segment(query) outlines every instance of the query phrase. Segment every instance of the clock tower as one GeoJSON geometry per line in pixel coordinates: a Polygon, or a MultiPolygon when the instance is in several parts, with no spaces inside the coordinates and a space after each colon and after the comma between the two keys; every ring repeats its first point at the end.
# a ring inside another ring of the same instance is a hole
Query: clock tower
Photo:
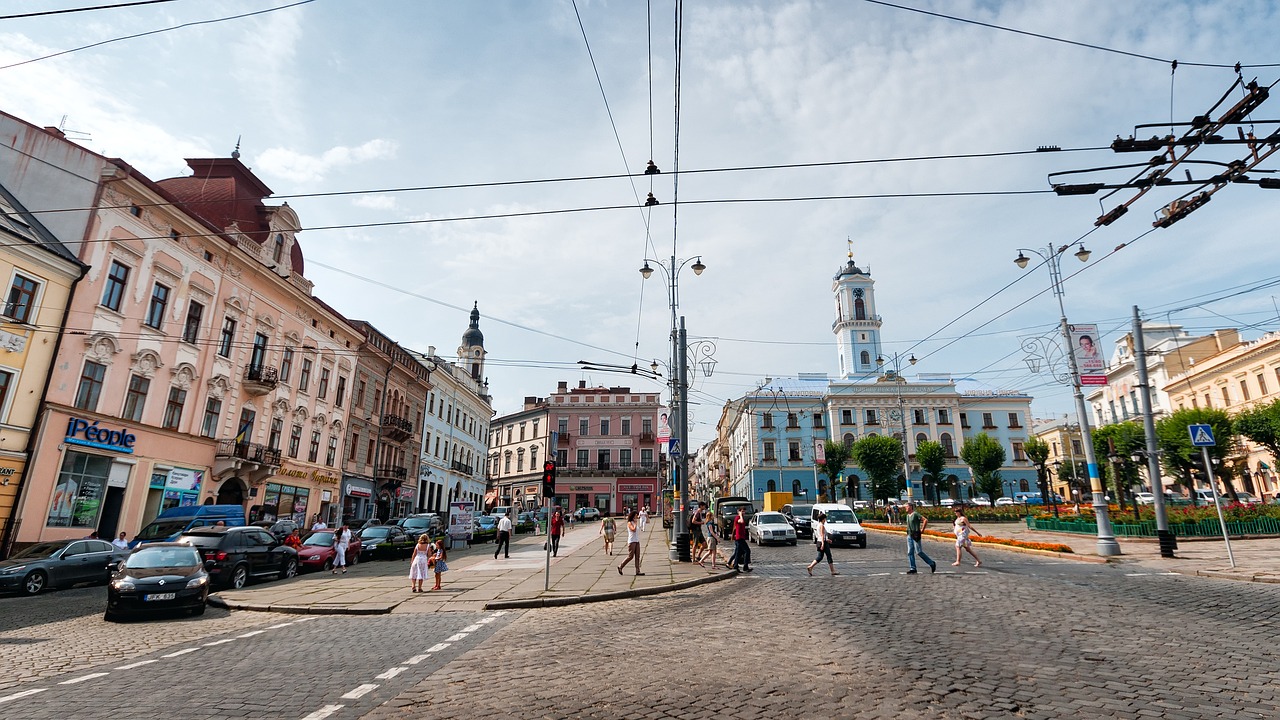
{"type": "Polygon", "coordinates": [[[833,293],[835,297],[835,320],[832,327],[837,340],[840,374],[845,381],[870,380],[878,374],[877,358],[881,355],[880,331],[882,323],[875,307],[874,284],[869,269],[865,270],[856,265],[850,248],[847,263],[840,268],[833,280],[833,293]]]}

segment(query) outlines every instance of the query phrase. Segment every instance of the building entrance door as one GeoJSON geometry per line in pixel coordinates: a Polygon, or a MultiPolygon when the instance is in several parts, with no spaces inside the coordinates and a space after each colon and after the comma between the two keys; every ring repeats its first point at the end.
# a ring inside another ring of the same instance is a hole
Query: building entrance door
{"type": "Polygon", "coordinates": [[[113,539],[117,533],[117,527],[126,489],[118,487],[108,487],[103,503],[103,507],[98,526],[98,538],[113,539]]]}

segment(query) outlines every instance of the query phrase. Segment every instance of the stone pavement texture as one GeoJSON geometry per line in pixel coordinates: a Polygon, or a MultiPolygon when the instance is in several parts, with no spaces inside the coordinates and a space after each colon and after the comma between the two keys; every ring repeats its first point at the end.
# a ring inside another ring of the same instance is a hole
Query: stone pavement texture
{"type": "Polygon", "coordinates": [[[211,605],[230,609],[313,614],[365,614],[412,613],[530,607],[639,596],[733,576],[733,571],[669,561],[668,531],[652,521],[642,535],[641,576],[636,576],[630,564],[621,577],[615,567],[626,557],[625,523],[611,555],[605,555],[598,522],[574,524],[562,537],[557,556],[551,559],[549,590],[546,586],[544,535],[518,535],[512,543],[510,558],[493,559],[493,542],[449,550],[448,571],[443,575],[442,590],[411,594],[407,559],[359,563],[345,574],[315,573],[284,581],[252,585],[240,590],[221,590],[211,595],[211,605]]]}

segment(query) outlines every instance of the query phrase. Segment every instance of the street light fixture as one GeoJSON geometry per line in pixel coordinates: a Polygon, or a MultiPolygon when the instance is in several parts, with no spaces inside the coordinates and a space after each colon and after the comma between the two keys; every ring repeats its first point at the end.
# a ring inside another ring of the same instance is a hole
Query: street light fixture
{"type": "Polygon", "coordinates": [[[1080,244],[1074,256],[1083,263],[1092,255],[1082,244],[1073,243],[1056,247],[1051,244],[1043,251],[1035,249],[1018,248],[1018,257],[1013,261],[1024,270],[1030,261],[1023,251],[1030,252],[1040,257],[1049,268],[1052,290],[1057,299],[1060,311],[1060,325],[1067,352],[1068,367],[1081,430],[1083,448],[1092,492],[1092,501],[1097,528],[1097,553],[1102,556],[1112,556],[1121,554],[1121,548],[1114,537],[1108,515],[1107,501],[1101,482],[1088,421],[1088,411],[1084,400],[1076,356],[1065,311],[1063,283],[1060,266],[1063,254],[1074,245],[1080,244]]]}

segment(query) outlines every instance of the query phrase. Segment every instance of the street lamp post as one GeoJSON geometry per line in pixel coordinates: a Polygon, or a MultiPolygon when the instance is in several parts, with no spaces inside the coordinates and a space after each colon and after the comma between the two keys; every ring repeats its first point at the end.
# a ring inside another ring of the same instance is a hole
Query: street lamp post
{"type": "MultiPolygon", "coordinates": [[[[890,418],[900,420],[904,464],[903,470],[906,494],[906,499],[909,503],[912,498],[912,489],[910,479],[910,465],[907,433],[905,419],[905,400],[902,394],[902,385],[904,381],[901,374],[901,363],[903,359],[896,351],[890,361],[893,366],[893,377],[897,391],[898,409],[890,411],[890,418]],[[897,417],[892,417],[896,413],[897,417]]],[[[883,367],[886,363],[886,359],[882,356],[877,356],[877,364],[883,367]]],[[[906,360],[912,365],[916,364],[917,360],[913,354],[906,360]]]]}
{"type": "MultiPolygon", "coordinates": [[[[1061,329],[1067,353],[1068,365],[1081,431],[1087,470],[1091,485],[1093,506],[1097,528],[1097,553],[1102,556],[1112,556],[1121,554],[1121,548],[1114,537],[1109,519],[1106,496],[1102,487],[1084,400],[1076,356],[1065,311],[1063,283],[1060,264],[1063,254],[1076,243],[1056,247],[1049,245],[1045,251],[1021,248],[1014,263],[1025,270],[1030,260],[1023,252],[1030,252],[1042,258],[1051,275],[1051,286],[1059,304],[1061,329]]],[[[1081,244],[1073,255],[1082,262],[1087,262],[1091,253],[1081,244]]]]}
{"type": "Polygon", "coordinates": [[[689,536],[685,511],[685,501],[688,493],[687,468],[687,372],[686,341],[682,318],[678,330],[676,314],[679,303],[678,277],[681,270],[692,261],[690,267],[696,275],[700,275],[706,267],[702,262],[700,256],[679,260],[673,254],[668,264],[661,261],[645,258],[640,272],[646,281],[654,272],[651,261],[667,275],[671,316],[671,360],[669,376],[671,382],[672,410],[678,415],[675,430],[680,448],[679,458],[673,457],[673,470],[676,474],[673,497],[672,559],[690,561],[688,544],[689,536]]]}

